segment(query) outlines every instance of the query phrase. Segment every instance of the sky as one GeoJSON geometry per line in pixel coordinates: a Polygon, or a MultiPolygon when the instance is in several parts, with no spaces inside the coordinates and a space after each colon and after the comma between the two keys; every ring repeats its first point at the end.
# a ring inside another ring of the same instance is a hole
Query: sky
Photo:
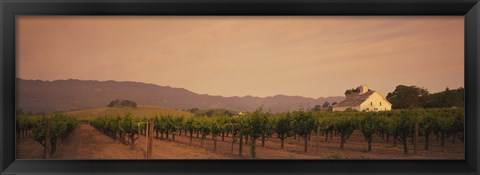
{"type": "Polygon", "coordinates": [[[273,96],[278,94],[316,98],[331,96],[343,96],[345,90],[364,84],[384,95],[393,91],[397,85],[413,85],[425,88],[432,92],[443,91],[446,87],[453,88],[464,87],[464,16],[281,16],[136,16],[19,16],[17,20],[17,77],[24,79],[55,80],[64,79],[134,81],[187,89],[195,93],[226,96],[273,96]]]}

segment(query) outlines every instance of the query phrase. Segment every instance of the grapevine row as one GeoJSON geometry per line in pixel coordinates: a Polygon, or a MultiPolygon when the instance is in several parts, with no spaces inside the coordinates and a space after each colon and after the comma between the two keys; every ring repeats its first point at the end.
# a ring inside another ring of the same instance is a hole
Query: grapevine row
{"type": "MultiPolygon", "coordinates": [[[[446,138],[455,137],[462,141],[464,136],[464,113],[463,108],[398,110],[377,112],[317,112],[301,110],[287,113],[271,114],[260,109],[244,115],[231,117],[223,116],[202,117],[163,115],[154,116],[154,127],[155,137],[175,140],[175,135],[189,135],[190,145],[195,134],[197,138],[201,138],[202,147],[206,137],[211,135],[214,145],[214,153],[220,136],[223,142],[225,136],[232,136],[232,155],[234,144],[239,143],[239,153],[241,157],[243,144],[249,144],[251,157],[255,158],[256,154],[255,149],[257,140],[261,140],[263,146],[267,138],[276,137],[280,139],[280,148],[284,149],[284,140],[289,137],[302,138],[304,142],[304,153],[308,148],[308,142],[311,137],[317,137],[317,153],[319,148],[320,133],[326,140],[334,134],[340,137],[340,148],[344,148],[345,144],[352,133],[357,130],[361,131],[367,143],[368,151],[371,151],[371,144],[374,135],[378,134],[388,139],[392,138],[395,146],[399,140],[403,145],[405,154],[409,153],[407,141],[418,135],[425,137],[424,149],[428,149],[430,137],[433,133],[441,139],[441,145],[443,146],[446,138]]],[[[127,144],[131,144],[133,149],[134,142],[140,134],[145,134],[145,125],[136,125],[148,121],[147,117],[142,118],[134,117],[127,113],[124,117],[103,116],[90,122],[93,126],[114,139],[118,139],[127,144]]]]}
{"type": "Polygon", "coordinates": [[[72,117],[62,114],[54,114],[50,116],[29,116],[21,115],[16,117],[16,130],[18,138],[29,136],[34,140],[40,143],[44,149],[44,158],[48,158],[54,154],[62,141],[75,129],[79,122],[76,118],[72,117]]]}

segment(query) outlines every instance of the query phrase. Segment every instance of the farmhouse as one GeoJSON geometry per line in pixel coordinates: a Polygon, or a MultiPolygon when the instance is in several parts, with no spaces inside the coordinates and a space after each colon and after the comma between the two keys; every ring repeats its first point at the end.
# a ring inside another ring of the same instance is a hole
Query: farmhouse
{"type": "Polygon", "coordinates": [[[391,110],[392,104],[385,99],[382,95],[375,91],[371,90],[370,91],[366,85],[362,85],[357,88],[360,91],[351,93],[353,94],[347,95],[345,100],[337,104],[332,106],[333,107],[333,111],[344,111],[348,109],[350,109],[360,111],[387,111],[391,110]]]}

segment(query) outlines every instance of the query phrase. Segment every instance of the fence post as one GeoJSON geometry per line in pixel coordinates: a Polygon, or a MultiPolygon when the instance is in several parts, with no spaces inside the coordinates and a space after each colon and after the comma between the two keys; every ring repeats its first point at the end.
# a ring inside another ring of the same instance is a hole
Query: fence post
{"type": "Polygon", "coordinates": [[[44,159],[50,159],[51,151],[51,144],[50,140],[51,140],[50,132],[51,128],[50,129],[51,125],[51,124],[48,118],[46,119],[45,128],[46,126],[45,133],[45,140],[44,155],[44,159]]]}

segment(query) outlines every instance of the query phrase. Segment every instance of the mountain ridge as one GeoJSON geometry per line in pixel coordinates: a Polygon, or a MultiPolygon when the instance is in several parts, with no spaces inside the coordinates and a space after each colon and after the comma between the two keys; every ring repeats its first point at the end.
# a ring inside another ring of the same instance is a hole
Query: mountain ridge
{"type": "Polygon", "coordinates": [[[75,110],[106,106],[111,100],[118,99],[126,99],[134,101],[138,104],[145,105],[152,105],[177,109],[181,109],[198,108],[202,109],[221,108],[239,111],[252,111],[261,106],[272,112],[283,112],[295,110],[302,108],[311,108],[316,105],[322,105],[325,101],[334,102],[339,102],[345,98],[340,96],[312,98],[311,97],[291,96],[280,94],[272,96],[263,97],[259,97],[248,95],[242,97],[236,96],[225,97],[218,95],[199,94],[184,88],[156,85],[158,84],[129,81],[119,81],[109,80],[105,81],[93,80],[80,80],[76,79],[56,80],[51,81],[45,80],[30,80],[17,78],[17,109],[21,109],[25,111],[50,113],[51,112],[75,110]]]}

